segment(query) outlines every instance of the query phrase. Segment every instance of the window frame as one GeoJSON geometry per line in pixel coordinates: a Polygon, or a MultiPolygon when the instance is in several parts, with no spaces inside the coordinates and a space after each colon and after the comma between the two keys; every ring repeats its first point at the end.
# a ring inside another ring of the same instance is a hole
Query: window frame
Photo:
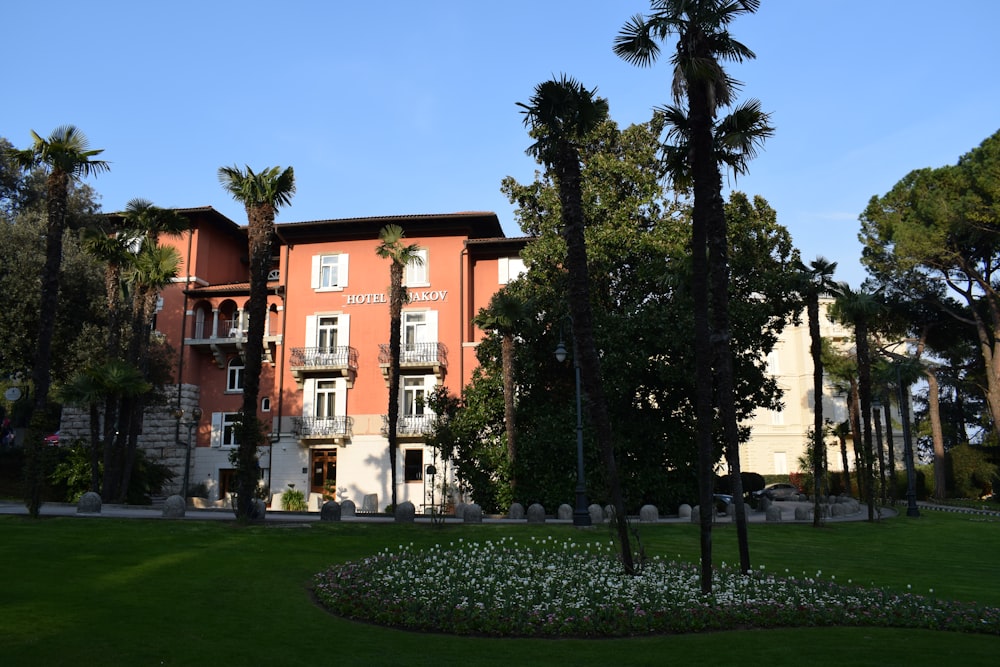
{"type": "Polygon", "coordinates": [[[240,357],[234,356],[228,362],[226,371],[227,375],[226,382],[226,393],[243,393],[245,368],[245,364],[240,357]]]}

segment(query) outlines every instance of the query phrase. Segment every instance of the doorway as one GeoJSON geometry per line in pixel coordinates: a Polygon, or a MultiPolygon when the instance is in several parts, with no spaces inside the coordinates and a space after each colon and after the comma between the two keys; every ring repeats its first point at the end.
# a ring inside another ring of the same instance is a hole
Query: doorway
{"type": "Polygon", "coordinates": [[[336,475],[337,449],[313,449],[311,455],[312,468],[310,492],[324,495],[324,500],[336,500],[336,475]]]}

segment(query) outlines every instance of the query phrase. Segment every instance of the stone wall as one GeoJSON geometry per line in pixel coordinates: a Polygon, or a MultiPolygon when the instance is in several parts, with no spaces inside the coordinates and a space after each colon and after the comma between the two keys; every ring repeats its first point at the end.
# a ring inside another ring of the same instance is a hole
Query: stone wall
{"type": "MultiPolygon", "coordinates": [[[[183,479],[188,432],[175,415],[177,395],[177,385],[164,387],[164,395],[169,398],[166,404],[147,407],[138,441],[139,448],[143,449],[150,460],[167,465],[174,471],[174,480],[161,491],[164,496],[180,493],[183,479]]],[[[88,410],[64,405],[59,432],[64,443],[79,438],[86,440],[90,438],[90,422],[88,410]]],[[[180,407],[187,417],[199,401],[199,386],[185,384],[181,386],[180,407]]]]}

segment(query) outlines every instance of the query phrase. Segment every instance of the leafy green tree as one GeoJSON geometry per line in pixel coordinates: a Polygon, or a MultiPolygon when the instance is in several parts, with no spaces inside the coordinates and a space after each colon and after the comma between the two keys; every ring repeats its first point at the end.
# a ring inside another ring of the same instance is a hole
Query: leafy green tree
{"type": "Polygon", "coordinates": [[[410,264],[418,265],[423,261],[418,252],[419,248],[417,244],[404,245],[402,240],[405,235],[403,229],[398,225],[391,224],[383,227],[379,233],[380,243],[375,252],[379,257],[390,260],[390,278],[389,297],[390,317],[388,377],[389,381],[387,427],[388,450],[390,465],[391,502],[394,508],[397,504],[397,472],[398,434],[397,430],[400,404],[400,355],[401,347],[402,307],[407,297],[403,279],[405,267],[410,264]]]}
{"type": "Polygon", "coordinates": [[[255,501],[258,482],[257,475],[257,449],[265,443],[259,416],[259,388],[263,359],[263,339],[267,315],[267,279],[271,268],[275,218],[279,208],[290,205],[295,189],[294,168],[269,167],[257,174],[247,166],[244,171],[235,166],[220,168],[217,173],[223,189],[244,206],[248,219],[248,231],[250,292],[248,310],[249,319],[246,345],[244,351],[243,398],[239,430],[239,444],[236,457],[237,475],[236,515],[241,520],[255,519],[255,501]]]}
{"type": "MultiPolygon", "coordinates": [[[[659,157],[663,117],[659,113],[649,122],[619,130],[612,121],[604,123],[580,145],[586,224],[585,232],[597,345],[601,351],[602,377],[612,421],[625,501],[632,514],[644,503],[672,509],[697,497],[697,455],[692,398],[694,390],[693,340],[676,332],[690,330],[692,321],[689,207],[665,190],[664,169],[659,157]]],[[[565,241],[560,232],[560,210],[556,185],[547,173],[537,173],[535,181],[523,184],[505,178],[504,191],[515,204],[521,229],[535,238],[521,253],[530,270],[508,288],[531,308],[517,330],[516,365],[518,372],[518,496],[551,508],[571,497],[575,484],[573,375],[552,356],[568,309],[565,241]]],[[[798,256],[789,236],[763,198],[734,194],[726,208],[733,258],[733,338],[735,348],[739,419],[746,420],[759,408],[777,408],[781,394],[763,362],[790,316],[799,309],[793,267],[798,256]]],[[[485,434],[479,442],[477,470],[489,469],[485,461],[497,460],[496,449],[502,433],[500,339],[489,333],[477,348],[481,374],[466,391],[457,422],[475,422],[466,429],[471,442],[478,427],[485,434]]],[[[604,505],[610,501],[592,426],[587,421],[584,430],[588,498],[604,505]]],[[[722,457],[721,432],[713,434],[713,459],[722,457]]]]}
{"type": "Polygon", "coordinates": [[[820,316],[819,299],[822,294],[830,292],[834,286],[832,277],[838,263],[829,261],[822,257],[818,257],[807,267],[803,264],[799,267],[802,279],[802,294],[805,300],[810,338],[810,354],[813,365],[813,392],[814,424],[811,432],[813,440],[809,449],[812,454],[811,465],[813,473],[814,505],[813,525],[818,528],[821,524],[820,497],[821,481],[824,475],[825,433],[825,424],[823,412],[823,380],[822,339],[820,331],[820,316]]]}
{"type": "Polygon", "coordinates": [[[595,343],[586,247],[579,143],[609,116],[607,100],[595,96],[596,90],[589,90],[574,79],[563,75],[560,79],[547,81],[536,86],[534,94],[527,104],[519,103],[525,113],[525,124],[531,128],[535,142],[527,152],[539,159],[552,173],[558,189],[563,234],[566,244],[566,263],[573,337],[580,356],[578,360],[583,387],[587,395],[603,458],[615,513],[614,517],[624,569],[627,574],[634,574],[635,567],[614,448],[613,435],[602,383],[600,357],[595,343]]]}
{"type": "Polygon", "coordinates": [[[666,158],[673,177],[682,187],[690,186],[694,200],[692,214],[692,291],[696,306],[694,324],[699,381],[697,388],[702,560],[702,590],[709,593],[712,585],[711,540],[714,475],[712,457],[713,381],[726,438],[727,458],[734,478],[741,567],[744,572],[750,569],[746,522],[743,510],[739,454],[739,429],[736,411],[728,293],[729,276],[727,238],[720,165],[725,164],[738,173],[744,173],[759,144],[773,132],[757,101],[745,103],[724,119],[718,121],[718,110],[732,105],[737,83],[727,75],[720,61],[753,59],[753,51],[732,38],[727,26],[740,15],[757,11],[758,0],[652,0],[650,16],[635,15],[623,28],[614,42],[614,52],[630,63],[648,67],[660,54],[659,42],[677,34],[677,49],[671,61],[675,71],[672,92],[676,105],[686,98],[687,108],[666,107],[670,125],[666,158]]]}
{"type": "Polygon", "coordinates": [[[985,395],[991,418],[990,427],[996,439],[1000,433],[1000,293],[998,286],[1000,259],[1000,134],[999,130],[953,164],[936,169],[926,168],[910,172],[883,196],[872,198],[861,218],[861,239],[864,244],[863,261],[869,270],[879,281],[913,300],[935,294],[927,285],[938,283],[947,286],[948,294],[966,307],[961,309],[952,308],[945,299],[938,297],[931,301],[938,309],[975,328],[978,349],[983,361],[985,395]]]}

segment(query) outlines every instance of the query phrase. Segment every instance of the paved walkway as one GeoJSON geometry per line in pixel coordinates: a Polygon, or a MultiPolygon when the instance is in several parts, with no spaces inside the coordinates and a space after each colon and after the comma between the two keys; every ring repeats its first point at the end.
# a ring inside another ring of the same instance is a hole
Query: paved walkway
{"type": "MultiPolygon", "coordinates": [[[[44,503],[40,511],[41,516],[69,516],[81,518],[129,518],[171,520],[179,520],[164,517],[162,507],[104,504],[100,513],[80,513],[75,504],[59,503],[44,503]]],[[[319,512],[288,512],[270,509],[266,514],[265,523],[299,523],[318,522],[321,518],[319,512]]],[[[235,520],[233,512],[229,509],[199,509],[187,508],[185,515],[181,520],[206,520],[229,521],[235,520]]],[[[812,507],[812,503],[789,501],[774,504],[782,510],[782,523],[812,524],[812,519],[795,520],[795,508],[801,506],[812,507]]],[[[27,509],[21,501],[0,500],[0,514],[27,515],[27,509]]],[[[342,522],[392,523],[395,519],[385,516],[360,515],[352,517],[343,517],[342,522]]],[[[825,518],[826,523],[867,520],[867,505],[861,505],[860,511],[851,515],[825,518]]],[[[750,509],[747,520],[752,523],[766,523],[765,512],[750,509]]],[[[524,524],[526,520],[515,520],[504,518],[488,517],[482,522],[497,524],[524,524]]],[[[667,515],[660,518],[656,523],[690,523],[690,519],[667,515]]],[[[880,517],[885,518],[897,516],[898,510],[890,507],[881,507],[880,517]]],[[[572,520],[548,518],[546,522],[553,524],[572,524],[572,520]]],[[[427,515],[416,515],[416,523],[432,523],[432,518],[427,515]]],[[[722,515],[717,517],[717,524],[733,523],[729,517],[722,515]]],[[[446,516],[445,523],[464,523],[459,519],[446,516]]],[[[638,517],[633,517],[633,521],[638,521],[638,517]]]]}

